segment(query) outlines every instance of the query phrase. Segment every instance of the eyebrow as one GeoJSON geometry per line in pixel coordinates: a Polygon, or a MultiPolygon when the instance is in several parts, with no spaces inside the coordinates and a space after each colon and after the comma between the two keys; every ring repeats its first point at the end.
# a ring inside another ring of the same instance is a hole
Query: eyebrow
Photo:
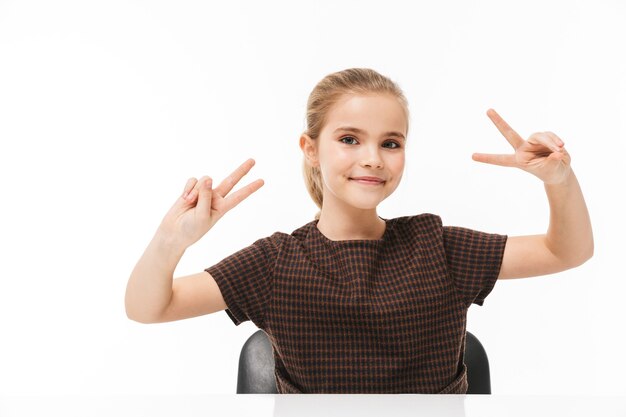
{"type": "MultiPolygon", "coordinates": [[[[340,127],[335,130],[334,133],[336,133],[340,131],[351,132],[359,134],[363,134],[367,133],[363,130],[355,127],[345,126],[344,127],[340,127]]],[[[392,136],[400,138],[404,140],[406,140],[405,136],[402,134],[398,132],[390,131],[392,132],[387,132],[382,135],[385,136],[392,136]]]]}

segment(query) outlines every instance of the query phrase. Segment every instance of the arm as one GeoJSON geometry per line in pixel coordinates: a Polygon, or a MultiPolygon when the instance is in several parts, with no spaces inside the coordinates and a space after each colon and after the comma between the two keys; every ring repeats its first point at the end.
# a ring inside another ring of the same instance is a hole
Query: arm
{"type": "Polygon", "coordinates": [[[594,244],[591,223],[583,195],[576,177],[570,165],[571,160],[561,139],[551,132],[534,133],[526,142],[493,110],[488,110],[488,115],[515,150],[515,155],[502,155],[474,154],[473,158],[478,161],[504,166],[517,167],[529,172],[543,180],[550,207],[550,223],[546,234],[510,237],[506,244],[499,279],[530,277],[555,273],[581,265],[593,255],[594,244]]]}
{"type": "Polygon", "coordinates": [[[212,180],[206,176],[197,181],[194,177],[188,181],[184,191],[166,215],[153,238],[132,272],[126,288],[125,305],[127,315],[130,319],[144,323],[152,323],[183,319],[222,310],[226,307],[219,288],[210,274],[203,272],[174,280],[173,273],[185,250],[203,236],[227,212],[263,185],[263,181],[259,180],[247,185],[231,195],[226,197],[233,187],[254,165],[254,160],[248,160],[228,177],[215,189],[211,188],[212,180]]]}
{"type": "Polygon", "coordinates": [[[542,235],[520,236],[511,237],[507,240],[500,272],[498,279],[517,278],[529,277],[555,273],[581,265],[593,255],[594,245],[590,219],[580,187],[573,171],[567,181],[562,184],[545,185],[550,207],[550,222],[547,233],[542,235]]]}
{"type": "Polygon", "coordinates": [[[167,306],[172,298],[172,292],[173,274],[177,265],[185,252],[186,248],[176,244],[161,233],[157,232],[151,241],[133,270],[127,284],[125,299],[126,314],[129,318],[139,322],[146,323],[154,322],[167,306]]]}
{"type": "Polygon", "coordinates": [[[141,323],[158,323],[184,319],[213,313],[227,308],[220,290],[212,276],[206,272],[173,279],[173,273],[186,249],[168,240],[165,236],[157,232],[136,265],[127,284],[125,303],[127,316],[131,319],[141,323]]]}

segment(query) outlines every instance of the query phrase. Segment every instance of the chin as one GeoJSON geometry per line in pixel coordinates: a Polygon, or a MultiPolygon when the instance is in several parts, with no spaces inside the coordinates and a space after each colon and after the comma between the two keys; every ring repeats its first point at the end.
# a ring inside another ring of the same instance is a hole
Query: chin
{"type": "Polygon", "coordinates": [[[372,200],[370,199],[365,201],[362,199],[357,199],[353,200],[347,202],[354,207],[363,210],[370,210],[378,208],[376,207],[385,199],[380,199],[372,200]]]}

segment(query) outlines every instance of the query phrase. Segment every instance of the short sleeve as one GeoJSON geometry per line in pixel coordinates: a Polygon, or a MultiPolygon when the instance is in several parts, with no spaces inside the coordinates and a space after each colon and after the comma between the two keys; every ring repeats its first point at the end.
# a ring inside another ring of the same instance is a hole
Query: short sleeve
{"type": "Polygon", "coordinates": [[[447,267],[451,277],[465,304],[468,308],[472,303],[482,306],[485,298],[492,291],[499,274],[507,238],[505,235],[487,233],[460,227],[450,226],[443,226],[443,233],[444,247],[447,267]]]}
{"type": "Polygon", "coordinates": [[[271,294],[273,281],[272,276],[277,257],[280,241],[280,234],[276,233],[269,237],[263,238],[225,258],[218,263],[205,269],[215,280],[221,292],[227,307],[226,312],[236,326],[244,322],[250,320],[259,328],[263,328],[266,310],[271,294]]]}

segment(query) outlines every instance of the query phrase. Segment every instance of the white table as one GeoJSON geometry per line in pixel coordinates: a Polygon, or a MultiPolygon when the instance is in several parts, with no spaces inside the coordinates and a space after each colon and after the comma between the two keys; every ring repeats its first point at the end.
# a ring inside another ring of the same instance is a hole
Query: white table
{"type": "Polygon", "coordinates": [[[327,417],[352,415],[362,417],[372,416],[383,417],[422,416],[445,417],[541,417],[545,416],[556,417],[626,417],[626,396],[549,396],[527,395],[512,396],[508,395],[435,395],[401,394],[376,395],[364,394],[312,394],[306,395],[233,394],[229,395],[185,396],[120,396],[12,397],[0,396],[0,417],[27,416],[108,416],[149,416],[153,417],[168,416],[253,416],[298,417],[314,416],[327,417]]]}

